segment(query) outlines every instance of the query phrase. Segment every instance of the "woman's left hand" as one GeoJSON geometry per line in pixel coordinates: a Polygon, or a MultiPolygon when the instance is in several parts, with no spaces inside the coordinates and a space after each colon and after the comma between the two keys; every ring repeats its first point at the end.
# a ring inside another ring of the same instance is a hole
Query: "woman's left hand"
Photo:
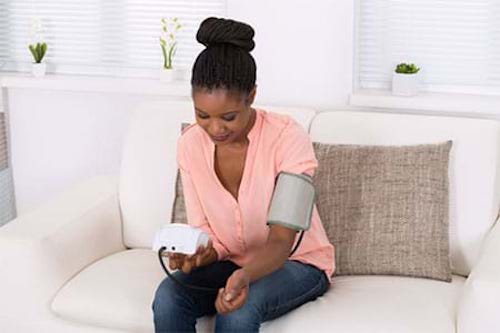
{"type": "Polygon", "coordinates": [[[250,278],[246,272],[242,269],[237,269],[239,270],[234,271],[227,281],[225,288],[220,289],[216,299],[215,304],[216,309],[219,314],[226,314],[236,310],[243,306],[248,296],[249,288],[250,278]]]}

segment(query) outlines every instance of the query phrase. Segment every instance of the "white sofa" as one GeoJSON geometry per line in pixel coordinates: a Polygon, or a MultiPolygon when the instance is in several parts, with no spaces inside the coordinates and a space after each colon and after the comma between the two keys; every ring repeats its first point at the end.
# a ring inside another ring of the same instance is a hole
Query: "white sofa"
{"type": "MultiPolygon", "coordinates": [[[[156,102],[139,107],[133,114],[124,148],[120,177],[104,176],[89,180],[65,192],[58,198],[0,228],[0,332],[153,332],[151,304],[155,289],[164,277],[155,253],[149,249],[154,232],[170,219],[176,171],[175,148],[181,122],[193,120],[192,106],[188,103],[175,102],[167,104],[156,102]]],[[[494,226],[500,203],[500,127],[498,122],[491,120],[349,111],[316,112],[310,109],[267,108],[268,110],[290,114],[309,130],[313,140],[321,142],[384,145],[427,143],[450,139],[454,140],[450,164],[450,232],[453,281],[448,283],[425,279],[391,276],[353,276],[335,277],[333,285],[325,295],[282,317],[262,325],[262,332],[460,332],[500,332],[500,225],[494,226]]],[[[213,330],[214,319],[204,317],[196,325],[200,332],[213,330]]]]}

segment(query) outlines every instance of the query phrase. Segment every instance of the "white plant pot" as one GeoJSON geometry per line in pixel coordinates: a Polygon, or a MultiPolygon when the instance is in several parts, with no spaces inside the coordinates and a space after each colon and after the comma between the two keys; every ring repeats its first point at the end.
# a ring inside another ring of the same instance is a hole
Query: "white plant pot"
{"type": "Polygon", "coordinates": [[[33,76],[37,77],[41,77],[45,75],[46,73],[46,63],[42,63],[44,62],[40,63],[33,63],[32,66],[32,72],[33,76]]]}
{"type": "Polygon", "coordinates": [[[184,81],[188,80],[188,71],[184,68],[180,68],[180,67],[174,69],[174,81],[184,81]]]}
{"type": "Polygon", "coordinates": [[[420,76],[418,72],[413,74],[406,74],[393,72],[392,85],[392,94],[399,96],[414,96],[418,94],[419,88],[419,84],[420,76]]]}
{"type": "Polygon", "coordinates": [[[173,69],[167,69],[163,68],[160,70],[159,77],[160,81],[166,83],[168,83],[174,81],[174,76],[175,74],[173,69]]]}

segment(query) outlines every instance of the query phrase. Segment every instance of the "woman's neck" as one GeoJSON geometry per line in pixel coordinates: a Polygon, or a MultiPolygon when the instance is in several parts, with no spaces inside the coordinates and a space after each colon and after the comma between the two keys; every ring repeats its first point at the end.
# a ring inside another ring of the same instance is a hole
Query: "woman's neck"
{"type": "Polygon", "coordinates": [[[256,119],[256,110],[252,108],[250,108],[250,112],[251,112],[250,118],[244,132],[242,133],[241,137],[236,140],[228,146],[231,146],[231,148],[242,148],[248,145],[249,144],[248,135],[255,123],[256,119]]]}

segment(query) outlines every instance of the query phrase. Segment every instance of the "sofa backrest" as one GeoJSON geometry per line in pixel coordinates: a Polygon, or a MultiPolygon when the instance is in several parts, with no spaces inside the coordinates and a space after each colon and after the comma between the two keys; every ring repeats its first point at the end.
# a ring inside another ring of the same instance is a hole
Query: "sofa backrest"
{"type": "Polygon", "coordinates": [[[330,111],[320,113],[314,118],[310,128],[310,134],[313,141],[328,143],[374,145],[410,145],[424,143],[432,143],[452,140],[453,144],[450,154],[450,213],[449,217],[450,227],[450,248],[452,271],[456,274],[467,276],[476,261],[483,238],[494,223],[500,208],[500,122],[492,120],[421,115],[398,114],[352,111],[330,111]]]}
{"type": "MultiPolygon", "coordinates": [[[[191,101],[184,102],[149,102],[138,106],[132,113],[124,144],[121,164],[119,190],[120,203],[123,225],[123,237],[125,246],[132,248],[147,248],[151,247],[153,237],[156,231],[163,225],[170,222],[175,191],[175,181],[177,172],[176,153],[176,143],[181,131],[181,123],[194,123],[194,110],[191,101]]],[[[263,106],[261,109],[290,115],[307,130],[316,112],[310,109],[304,109],[283,107],[263,106]]]]}
{"type": "Polygon", "coordinates": [[[192,123],[194,118],[192,106],[189,102],[152,102],[141,104],[132,111],[124,143],[121,164],[119,186],[119,194],[123,225],[123,236],[125,247],[150,247],[154,234],[159,228],[170,220],[172,202],[174,197],[174,186],[177,169],[176,162],[176,143],[181,131],[181,124],[185,122],[192,123]]]}

